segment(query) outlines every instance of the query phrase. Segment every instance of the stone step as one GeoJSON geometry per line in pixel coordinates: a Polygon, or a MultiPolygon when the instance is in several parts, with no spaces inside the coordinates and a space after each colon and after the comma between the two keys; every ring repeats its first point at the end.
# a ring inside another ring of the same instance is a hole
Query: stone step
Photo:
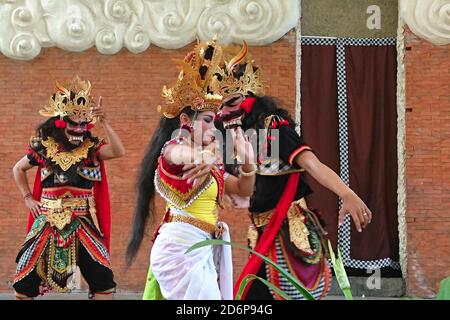
{"type": "MultiPolygon", "coordinates": [[[[400,297],[405,296],[406,292],[406,288],[405,284],[404,279],[400,278],[386,278],[382,277],[377,281],[370,277],[349,277],[352,295],[355,297],[400,297]]],[[[332,283],[330,291],[328,296],[343,296],[341,289],[340,289],[335,277],[333,275],[332,279],[332,283]]]]}

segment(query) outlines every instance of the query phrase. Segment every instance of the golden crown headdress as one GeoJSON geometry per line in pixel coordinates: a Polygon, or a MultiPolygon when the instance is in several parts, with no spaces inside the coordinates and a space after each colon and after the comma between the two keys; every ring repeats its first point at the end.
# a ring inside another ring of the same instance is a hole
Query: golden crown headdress
{"type": "Polygon", "coordinates": [[[49,98],[48,104],[43,107],[39,112],[42,116],[51,117],[59,116],[61,118],[68,116],[77,116],[86,120],[89,121],[95,122],[95,118],[91,114],[91,106],[92,100],[90,95],[91,91],[91,84],[89,80],[83,81],[77,76],[71,80],[63,84],[55,83],[56,92],[49,98]]]}
{"type": "Polygon", "coordinates": [[[216,77],[220,69],[220,65],[222,62],[222,49],[220,45],[216,44],[216,40],[213,38],[212,42],[198,43],[192,52],[188,53],[184,59],[176,62],[180,72],[177,80],[171,88],[163,87],[162,91],[162,95],[165,99],[165,106],[158,106],[158,111],[168,118],[176,118],[184,108],[189,106],[193,110],[198,112],[209,111],[217,112],[220,108],[222,100],[222,96],[213,90],[212,83],[217,81],[216,77]]]}
{"type": "Polygon", "coordinates": [[[234,94],[239,94],[246,95],[251,92],[255,95],[264,95],[264,86],[262,81],[260,68],[254,66],[254,62],[248,53],[248,44],[243,40],[243,46],[241,47],[237,45],[230,45],[223,48],[224,63],[218,72],[217,78],[221,81],[214,81],[212,84],[213,89],[223,96],[228,96],[234,94]]]}

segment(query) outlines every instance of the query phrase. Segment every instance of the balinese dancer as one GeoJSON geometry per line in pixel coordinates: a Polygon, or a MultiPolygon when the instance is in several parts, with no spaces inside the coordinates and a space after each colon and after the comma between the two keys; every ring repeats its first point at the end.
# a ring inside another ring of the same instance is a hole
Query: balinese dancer
{"type": "MultiPolygon", "coordinates": [[[[311,149],[295,131],[295,123],[285,109],[278,107],[274,100],[264,95],[260,70],[248,56],[246,43],[242,48],[235,46],[223,51],[231,54],[224,59],[231,62],[222,67],[221,82],[216,90],[224,96],[223,106],[218,115],[218,121],[222,123],[225,129],[240,126],[244,131],[255,129],[259,137],[263,142],[257,152],[258,166],[255,187],[249,206],[252,222],[249,229],[249,243],[252,248],[284,266],[318,299],[326,296],[330,283],[330,274],[325,255],[325,247],[322,240],[325,233],[318,213],[308,209],[304,198],[312,191],[301,177],[303,171],[307,172],[320,183],[338,195],[343,201],[338,220],[341,224],[346,213],[350,214],[359,232],[370,223],[372,214],[362,200],[350,189],[346,186],[336,173],[319,161],[311,149]]],[[[265,264],[257,256],[251,256],[235,286],[235,292],[246,274],[256,274],[284,290],[295,299],[303,299],[302,295],[273,268],[265,264]]],[[[243,296],[247,299],[276,299],[281,298],[258,281],[253,281],[243,296]]]]}
{"type": "Polygon", "coordinates": [[[104,161],[124,156],[124,147],[120,139],[107,121],[100,97],[96,106],[91,95],[91,85],[89,81],[83,81],[76,77],[64,85],[56,83],[56,90],[40,113],[49,119],[37,127],[36,136],[31,138],[27,155],[17,162],[13,169],[15,180],[30,211],[27,236],[24,244],[17,257],[17,267],[13,285],[17,299],[31,299],[43,293],[43,289],[52,289],[58,292],[67,292],[74,288],[78,267],[89,286],[91,296],[95,299],[112,299],[116,286],[111,268],[109,252],[110,238],[110,206],[104,161]],[[90,130],[96,120],[101,124],[106,134],[107,141],[93,136],[90,130]],[[26,172],[34,167],[38,168],[33,191],[31,193],[27,180],[26,172]]]}
{"type": "Polygon", "coordinates": [[[177,81],[171,89],[163,88],[163,95],[166,99],[166,105],[160,109],[162,116],[159,125],[152,138],[146,155],[143,160],[138,185],[138,195],[132,234],[127,253],[128,260],[130,264],[142,241],[147,219],[155,216],[154,198],[156,191],[165,200],[166,204],[164,217],[160,226],[155,232],[150,261],[150,269],[143,299],[212,300],[233,299],[231,247],[227,246],[204,247],[186,254],[186,250],[194,244],[207,239],[218,238],[230,240],[227,224],[219,221],[219,209],[225,189],[244,196],[249,196],[253,189],[256,168],[250,143],[240,131],[235,132],[236,152],[243,161],[241,178],[224,175],[224,171],[220,159],[215,153],[216,148],[214,120],[223,98],[210,90],[210,82],[215,81],[214,68],[222,60],[222,49],[213,42],[205,44],[201,43],[178,64],[181,71],[177,81]],[[203,177],[195,180],[195,175],[203,177]]]}

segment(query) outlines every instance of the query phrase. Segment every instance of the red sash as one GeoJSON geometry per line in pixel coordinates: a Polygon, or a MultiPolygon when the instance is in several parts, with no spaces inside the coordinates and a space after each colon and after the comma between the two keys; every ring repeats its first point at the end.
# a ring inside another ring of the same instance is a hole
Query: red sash
{"type": "MultiPolygon", "coordinates": [[[[287,184],[279,201],[274,211],[271,219],[265,230],[259,240],[256,246],[255,251],[267,257],[267,255],[274,242],[280,228],[294,199],[299,181],[300,173],[292,173],[289,178],[287,184]]],[[[234,287],[234,294],[235,296],[243,279],[243,278],[249,274],[254,274],[256,275],[263,261],[262,259],[255,255],[251,255],[251,256],[240,275],[234,287]]],[[[242,300],[246,296],[249,286],[248,284],[242,296],[242,300]]]]}

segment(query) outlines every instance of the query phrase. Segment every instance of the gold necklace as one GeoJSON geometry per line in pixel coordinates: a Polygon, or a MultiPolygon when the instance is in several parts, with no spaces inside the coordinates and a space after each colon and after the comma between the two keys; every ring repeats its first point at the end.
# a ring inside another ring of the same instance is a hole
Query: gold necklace
{"type": "Polygon", "coordinates": [[[62,170],[66,171],[73,165],[77,163],[83,159],[87,158],[89,148],[90,148],[95,144],[89,139],[83,141],[82,145],[71,151],[61,151],[58,149],[58,145],[52,137],[47,137],[49,138],[41,143],[46,147],[47,152],[47,156],[54,162],[59,165],[62,170]]]}

